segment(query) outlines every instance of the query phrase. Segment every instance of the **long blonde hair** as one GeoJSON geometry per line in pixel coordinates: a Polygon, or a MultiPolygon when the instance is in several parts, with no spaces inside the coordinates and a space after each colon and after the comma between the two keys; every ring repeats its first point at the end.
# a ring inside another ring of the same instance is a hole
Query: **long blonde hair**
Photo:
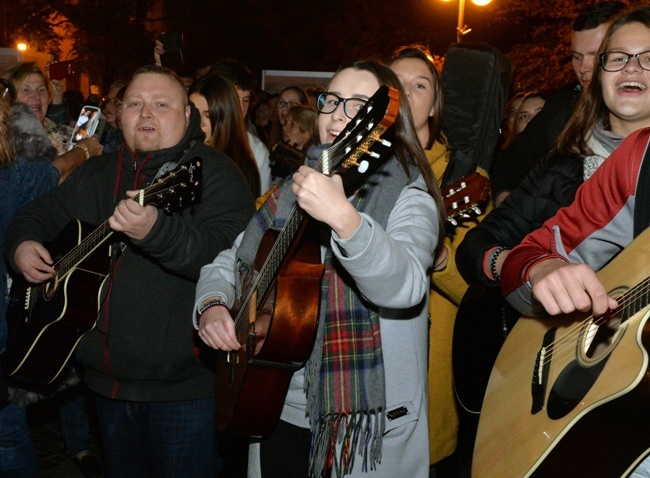
{"type": "Polygon", "coordinates": [[[10,167],[15,162],[15,149],[13,129],[11,121],[12,104],[8,95],[0,95],[0,168],[10,167]]]}

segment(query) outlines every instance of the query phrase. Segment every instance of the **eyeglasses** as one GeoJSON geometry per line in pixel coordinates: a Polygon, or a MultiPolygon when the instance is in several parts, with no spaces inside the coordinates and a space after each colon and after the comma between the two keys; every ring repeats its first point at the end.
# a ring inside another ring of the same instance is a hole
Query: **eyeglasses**
{"type": "Polygon", "coordinates": [[[603,70],[610,72],[614,72],[621,71],[628,63],[631,58],[637,58],[639,65],[643,70],[650,71],[650,49],[636,54],[631,54],[620,51],[612,51],[601,54],[600,59],[603,70]]]}
{"type": "Polygon", "coordinates": [[[342,98],[333,93],[322,93],[318,96],[317,107],[320,112],[324,114],[332,114],[341,102],[343,105],[343,112],[348,118],[353,119],[357,114],[366,104],[367,100],[359,98],[342,98]]]}
{"type": "Polygon", "coordinates": [[[291,101],[279,100],[277,103],[277,107],[282,109],[291,107],[299,105],[299,103],[297,102],[291,101]]]}

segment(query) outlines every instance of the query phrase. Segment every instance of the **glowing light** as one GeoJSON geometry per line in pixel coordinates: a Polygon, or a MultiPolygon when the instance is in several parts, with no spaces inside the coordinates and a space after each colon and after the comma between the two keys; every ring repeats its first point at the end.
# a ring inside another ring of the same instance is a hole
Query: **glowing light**
{"type": "Polygon", "coordinates": [[[27,44],[23,43],[18,43],[17,45],[17,49],[21,51],[26,51],[27,49],[27,44]]]}
{"type": "MultiPolygon", "coordinates": [[[[492,0],[472,0],[472,3],[479,6],[484,6],[490,3],[491,3],[492,0]]],[[[447,1],[449,0],[445,0],[443,1],[447,1]]]]}

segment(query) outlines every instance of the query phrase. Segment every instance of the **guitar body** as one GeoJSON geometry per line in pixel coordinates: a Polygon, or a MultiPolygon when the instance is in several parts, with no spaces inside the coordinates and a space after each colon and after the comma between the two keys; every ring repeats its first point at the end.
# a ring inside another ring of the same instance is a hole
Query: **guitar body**
{"type": "MultiPolygon", "coordinates": [[[[9,332],[6,352],[3,361],[3,371],[9,378],[39,385],[51,384],[64,368],[81,338],[95,327],[100,301],[101,290],[110,270],[110,248],[106,245],[101,245],[82,261],[60,282],[55,279],[45,284],[30,284],[20,277],[13,281],[7,315],[9,332]]],[[[55,261],[65,252],[81,242],[95,228],[78,221],[71,221],[54,241],[45,245],[55,261]]]]}
{"type": "MultiPolygon", "coordinates": [[[[219,352],[217,362],[217,384],[216,419],[218,430],[250,436],[266,437],[272,433],[280,415],[293,373],[304,365],[310,355],[317,332],[320,284],[324,267],[320,259],[320,248],[317,241],[310,238],[316,237],[316,227],[307,232],[312,221],[305,221],[280,268],[268,295],[262,302],[264,306],[259,310],[247,310],[247,342],[238,352],[219,352]]],[[[270,229],[264,236],[256,257],[255,270],[259,270],[266,261],[278,234],[270,229]]]]}
{"type": "Polygon", "coordinates": [[[457,399],[462,408],[472,414],[479,414],[492,369],[501,348],[509,332],[521,314],[509,305],[502,296],[499,287],[489,288],[476,284],[471,284],[464,295],[458,309],[454,325],[452,352],[452,358],[454,389],[457,399]]]}
{"type": "Polygon", "coordinates": [[[597,274],[599,279],[619,302],[619,307],[607,321],[580,314],[545,319],[521,318],[510,333],[500,352],[491,374],[481,413],[472,466],[473,477],[571,476],[608,477],[623,476],[650,447],[650,379],[647,350],[650,340],[647,272],[650,268],[650,230],[647,230],[597,274]]]}

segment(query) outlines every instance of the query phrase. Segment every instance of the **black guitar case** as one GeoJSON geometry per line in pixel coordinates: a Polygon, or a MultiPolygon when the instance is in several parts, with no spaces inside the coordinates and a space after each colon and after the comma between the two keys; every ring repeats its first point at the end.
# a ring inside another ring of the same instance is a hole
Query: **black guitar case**
{"type": "Polygon", "coordinates": [[[508,95],[512,72],[511,62],[499,50],[485,43],[459,43],[451,46],[446,54],[441,76],[444,98],[444,131],[451,148],[450,162],[443,178],[443,186],[447,186],[476,170],[478,166],[489,172],[497,146],[502,118],[508,95]]]}

